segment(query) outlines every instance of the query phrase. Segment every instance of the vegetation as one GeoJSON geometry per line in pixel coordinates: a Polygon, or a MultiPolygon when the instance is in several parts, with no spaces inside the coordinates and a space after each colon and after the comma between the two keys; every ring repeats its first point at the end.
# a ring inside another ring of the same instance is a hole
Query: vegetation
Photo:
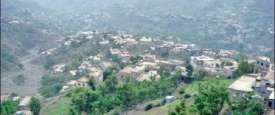
{"type": "Polygon", "coordinates": [[[70,102],[70,98],[66,96],[63,97],[59,99],[58,99],[56,103],[51,105],[52,106],[44,106],[41,111],[41,115],[67,115],[69,114],[70,102]]]}
{"type": "Polygon", "coordinates": [[[32,97],[29,105],[30,111],[32,111],[33,115],[39,115],[41,108],[41,104],[39,99],[32,97]]]}
{"type": "Polygon", "coordinates": [[[9,100],[1,102],[1,115],[11,115],[15,113],[17,111],[18,107],[18,102],[9,100]]]}
{"type": "Polygon", "coordinates": [[[169,115],[187,115],[187,112],[185,102],[184,100],[181,100],[180,103],[175,106],[174,110],[169,112],[169,115]]]}
{"type": "Polygon", "coordinates": [[[139,63],[137,62],[143,58],[140,56],[132,56],[134,57],[130,57],[130,64],[134,64],[139,63]]]}
{"type": "Polygon", "coordinates": [[[42,86],[39,90],[42,96],[46,97],[50,97],[54,96],[59,93],[59,92],[61,89],[63,85],[63,83],[65,79],[65,77],[63,76],[43,76],[41,81],[42,85],[42,86]]]}
{"type": "Polygon", "coordinates": [[[235,115],[262,115],[264,112],[264,106],[262,101],[261,100],[253,99],[244,98],[240,100],[233,101],[230,107],[229,113],[231,113],[235,115]]]}
{"type": "Polygon", "coordinates": [[[251,63],[246,62],[248,61],[242,60],[239,62],[238,70],[237,68],[236,75],[234,76],[239,77],[245,74],[252,73],[254,72],[255,64],[251,63]]]}
{"type": "MultiPolygon", "coordinates": [[[[193,78],[196,80],[202,80],[209,75],[208,74],[206,71],[200,70],[195,70],[193,73],[193,78]]],[[[212,75],[212,77],[213,77],[213,76],[212,75]]]]}
{"type": "Polygon", "coordinates": [[[93,114],[100,114],[108,112],[113,109],[118,107],[124,110],[130,108],[139,103],[149,99],[155,99],[160,97],[165,96],[173,92],[177,86],[176,85],[179,75],[177,74],[168,74],[168,76],[162,76],[160,80],[145,81],[139,82],[129,82],[121,84],[118,84],[114,75],[109,75],[102,85],[98,86],[96,90],[86,89],[77,89],[73,92],[71,96],[72,100],[72,104],[71,113],[74,114],[86,113],[93,114]]]}
{"type": "Polygon", "coordinates": [[[193,75],[193,68],[191,64],[188,64],[186,67],[187,72],[187,76],[190,77],[193,75]]]}
{"type": "Polygon", "coordinates": [[[217,115],[223,107],[223,106],[225,102],[229,102],[229,99],[227,89],[224,84],[221,83],[217,80],[212,80],[199,85],[199,91],[197,96],[195,99],[195,103],[194,103],[197,109],[201,115],[217,115]]]}
{"type": "Polygon", "coordinates": [[[50,69],[55,63],[53,59],[51,57],[47,56],[46,58],[45,56],[45,61],[43,66],[44,66],[45,69],[50,69]]]}
{"type": "Polygon", "coordinates": [[[15,54],[12,54],[11,50],[4,46],[3,47],[1,43],[1,71],[5,71],[9,70],[13,67],[16,67],[14,66],[19,65],[17,58],[13,55],[15,54]]]}

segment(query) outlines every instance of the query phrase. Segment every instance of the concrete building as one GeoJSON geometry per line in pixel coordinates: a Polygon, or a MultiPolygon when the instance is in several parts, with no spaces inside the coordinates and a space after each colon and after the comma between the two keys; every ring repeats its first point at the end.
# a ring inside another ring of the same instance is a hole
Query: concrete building
{"type": "Polygon", "coordinates": [[[236,99],[247,96],[247,94],[254,91],[253,86],[254,86],[256,82],[256,78],[251,77],[247,76],[245,76],[245,75],[241,77],[229,86],[229,89],[231,98],[238,98],[236,99]]]}
{"type": "Polygon", "coordinates": [[[257,56],[259,57],[256,57],[256,72],[262,73],[263,76],[267,74],[267,73],[270,69],[271,65],[271,61],[270,58],[261,56],[257,56]]]}
{"type": "Polygon", "coordinates": [[[268,107],[272,109],[275,109],[275,95],[274,90],[270,95],[268,99],[268,107]]]}
{"type": "Polygon", "coordinates": [[[27,110],[28,108],[28,106],[31,100],[31,97],[29,96],[24,96],[26,97],[22,97],[20,100],[19,104],[19,108],[22,110],[27,110]]]}
{"type": "Polygon", "coordinates": [[[55,65],[52,67],[53,73],[57,74],[55,73],[61,73],[65,71],[65,66],[67,65],[63,64],[58,64],[56,65],[55,65]]]}

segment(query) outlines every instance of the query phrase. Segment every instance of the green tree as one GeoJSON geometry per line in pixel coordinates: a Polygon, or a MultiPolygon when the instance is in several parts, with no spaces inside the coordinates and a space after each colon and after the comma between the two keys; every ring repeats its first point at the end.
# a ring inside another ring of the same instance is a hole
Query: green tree
{"type": "Polygon", "coordinates": [[[18,108],[18,102],[13,101],[9,100],[5,101],[4,100],[1,104],[1,115],[11,115],[15,113],[18,108]]]}
{"type": "Polygon", "coordinates": [[[169,115],[187,115],[187,112],[185,102],[184,100],[181,100],[180,103],[175,106],[172,111],[169,111],[169,115]]]}
{"type": "Polygon", "coordinates": [[[191,77],[193,73],[193,68],[191,64],[188,64],[186,68],[188,77],[191,77]]]}
{"type": "Polygon", "coordinates": [[[259,100],[255,99],[250,99],[246,98],[245,100],[245,98],[243,99],[232,102],[231,106],[230,107],[230,113],[234,114],[235,115],[262,115],[264,112],[264,107],[263,103],[259,100]]]}
{"type": "Polygon", "coordinates": [[[76,93],[74,93],[72,97],[71,102],[72,111],[73,111],[80,114],[81,113],[87,113],[85,114],[90,113],[98,110],[94,107],[96,107],[96,103],[98,103],[99,93],[100,92],[89,90],[91,89],[82,89],[76,93]]]}
{"type": "Polygon", "coordinates": [[[116,68],[112,67],[107,68],[105,71],[104,69],[103,76],[103,81],[104,81],[109,77],[107,76],[112,76],[115,72],[116,74],[117,69],[116,71],[116,68]]]}
{"type": "Polygon", "coordinates": [[[224,84],[221,83],[217,80],[212,80],[199,84],[199,93],[197,97],[195,99],[195,103],[194,103],[197,109],[201,115],[217,115],[223,107],[223,106],[225,102],[229,102],[229,99],[227,89],[224,84]]]}
{"type": "Polygon", "coordinates": [[[39,115],[41,108],[41,104],[39,99],[32,97],[29,105],[30,111],[33,111],[31,112],[35,115],[39,115]]]}
{"type": "Polygon", "coordinates": [[[89,78],[88,84],[94,91],[96,88],[96,82],[93,76],[89,78]]]}
{"type": "Polygon", "coordinates": [[[241,60],[239,63],[238,69],[237,69],[236,73],[236,77],[242,76],[242,75],[250,73],[253,73],[255,66],[254,64],[251,64],[244,60],[241,60]]]}
{"type": "Polygon", "coordinates": [[[197,80],[201,80],[209,74],[205,71],[201,70],[195,70],[193,74],[193,77],[197,80]]]}

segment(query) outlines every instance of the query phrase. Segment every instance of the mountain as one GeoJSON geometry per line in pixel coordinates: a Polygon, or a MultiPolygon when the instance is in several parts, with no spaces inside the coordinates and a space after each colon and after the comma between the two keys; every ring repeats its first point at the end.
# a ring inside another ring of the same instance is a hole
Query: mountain
{"type": "Polygon", "coordinates": [[[42,9],[37,3],[28,1],[16,0],[2,0],[1,3],[1,66],[1,71],[4,71],[12,69],[14,67],[20,68],[20,61],[17,59],[21,56],[28,55],[28,50],[39,47],[40,48],[47,47],[53,45],[58,35],[54,33],[56,33],[54,26],[50,25],[47,20],[46,10],[42,9]]]}
{"type": "MultiPolygon", "coordinates": [[[[109,31],[115,31],[120,30],[135,34],[157,36],[167,37],[168,36],[174,36],[175,39],[192,42],[204,47],[214,48],[233,49],[238,50],[242,52],[256,54],[273,55],[274,51],[273,43],[274,41],[274,1],[272,0],[219,0],[130,0],[94,0],[90,1],[86,0],[3,0],[1,3],[1,23],[2,31],[1,38],[2,42],[1,47],[6,47],[8,54],[17,56],[23,54],[30,49],[37,46],[42,47],[47,47],[54,44],[64,35],[73,34],[80,31],[90,30],[109,31]]],[[[4,62],[7,59],[3,58],[4,62]]]]}

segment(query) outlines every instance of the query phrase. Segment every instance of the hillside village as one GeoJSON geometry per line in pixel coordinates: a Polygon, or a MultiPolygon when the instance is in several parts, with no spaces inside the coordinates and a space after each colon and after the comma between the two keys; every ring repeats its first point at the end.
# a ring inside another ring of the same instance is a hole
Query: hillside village
{"type": "MultiPolygon", "coordinates": [[[[56,58],[55,63],[48,68],[48,77],[69,76],[63,81],[62,86],[55,95],[63,95],[78,87],[89,87],[89,81],[91,78],[95,80],[97,84],[101,83],[107,78],[104,78],[105,71],[111,68],[115,68],[119,82],[129,79],[140,82],[145,80],[160,79],[161,73],[163,70],[170,71],[179,71],[181,76],[183,79],[188,77],[188,73],[187,66],[190,65],[197,71],[204,71],[213,76],[226,79],[236,79],[228,88],[230,96],[233,100],[244,97],[253,93],[252,98],[256,98],[262,100],[265,104],[265,111],[275,110],[274,85],[274,62],[270,58],[262,56],[248,57],[249,63],[255,64],[254,72],[250,74],[246,74],[236,78],[235,74],[239,68],[240,60],[238,57],[240,53],[233,50],[226,50],[222,49],[218,50],[214,50],[205,48],[201,48],[191,43],[182,43],[169,40],[165,40],[158,38],[154,38],[146,36],[139,36],[133,35],[123,32],[112,32],[108,33],[95,31],[87,31],[83,32],[80,32],[75,35],[69,36],[62,41],[60,41],[60,45],[56,47],[48,49],[41,49],[40,56],[42,60],[51,57],[57,57],[64,52],[69,53],[75,49],[65,50],[63,49],[83,47],[83,44],[93,45],[97,47],[97,49],[87,49],[90,50],[100,50],[90,55],[79,58],[79,64],[72,65],[71,62],[64,57],[60,58],[56,58]]],[[[15,101],[19,101],[20,110],[15,115],[32,115],[27,106],[31,96],[1,95],[1,101],[5,100],[10,98],[15,101]]],[[[175,98],[172,94],[165,98],[175,98]]],[[[42,97],[39,93],[37,97],[42,97]]]]}

